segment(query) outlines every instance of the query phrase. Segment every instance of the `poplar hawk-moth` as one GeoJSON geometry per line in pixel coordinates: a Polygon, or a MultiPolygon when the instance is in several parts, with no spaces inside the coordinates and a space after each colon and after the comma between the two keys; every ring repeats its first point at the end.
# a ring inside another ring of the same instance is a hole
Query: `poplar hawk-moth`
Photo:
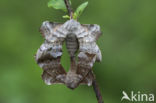
{"type": "Polygon", "coordinates": [[[41,45],[36,54],[35,58],[37,63],[43,70],[42,78],[46,84],[50,85],[52,84],[61,83],[72,89],[76,88],[79,84],[87,84],[88,86],[92,85],[93,79],[94,79],[94,75],[92,70],[93,64],[97,61],[101,61],[102,59],[101,52],[97,44],[96,45],[96,41],[99,37],[101,35],[100,26],[99,26],[95,24],[81,24],[75,20],[72,19],[67,21],[63,24],[58,23],[54,23],[47,21],[43,22],[42,27],[41,25],[40,31],[44,38],[45,38],[45,42],[41,45]],[[62,54],[62,46],[64,41],[66,42],[66,46],[70,55],[71,59],[71,66],[69,72],[66,73],[66,72],[60,62],[62,54]],[[75,53],[78,52],[78,59],[76,62],[75,57],[75,53]]]}

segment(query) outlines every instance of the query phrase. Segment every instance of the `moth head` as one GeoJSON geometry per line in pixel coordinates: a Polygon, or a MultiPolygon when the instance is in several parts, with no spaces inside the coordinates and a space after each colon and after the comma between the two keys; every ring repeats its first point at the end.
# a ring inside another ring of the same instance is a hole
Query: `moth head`
{"type": "Polygon", "coordinates": [[[64,25],[64,26],[67,30],[72,32],[73,31],[77,30],[80,25],[80,23],[75,20],[71,19],[72,20],[68,20],[64,25]]]}
{"type": "Polygon", "coordinates": [[[66,77],[65,83],[67,87],[71,89],[75,89],[79,84],[82,77],[81,75],[76,74],[73,72],[71,72],[69,71],[66,77]]]}

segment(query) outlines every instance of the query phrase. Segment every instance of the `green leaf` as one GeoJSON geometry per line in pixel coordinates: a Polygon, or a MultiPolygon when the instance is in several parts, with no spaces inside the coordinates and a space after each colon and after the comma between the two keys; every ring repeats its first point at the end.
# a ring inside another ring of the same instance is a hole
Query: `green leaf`
{"type": "Polygon", "coordinates": [[[70,6],[72,4],[71,0],[69,0],[70,6]]]}
{"type": "Polygon", "coordinates": [[[61,16],[66,19],[70,19],[69,15],[63,15],[65,16],[61,16]]]}
{"type": "Polygon", "coordinates": [[[74,19],[75,19],[79,18],[82,13],[87,6],[88,5],[88,1],[84,3],[79,6],[76,10],[74,14],[74,19]]]}
{"type": "Polygon", "coordinates": [[[58,9],[62,10],[66,12],[67,11],[66,6],[64,2],[64,0],[51,0],[48,2],[48,6],[49,8],[53,7],[54,9],[58,9]]]}

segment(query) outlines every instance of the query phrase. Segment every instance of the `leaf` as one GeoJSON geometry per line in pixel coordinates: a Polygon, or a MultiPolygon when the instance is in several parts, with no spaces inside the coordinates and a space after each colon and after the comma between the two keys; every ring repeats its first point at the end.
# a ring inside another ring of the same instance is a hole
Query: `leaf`
{"type": "MultiPolygon", "coordinates": [[[[66,12],[67,11],[66,6],[64,2],[64,0],[51,0],[48,2],[48,6],[49,8],[53,7],[54,9],[58,9],[62,10],[66,12]]],[[[71,1],[70,0],[70,2],[71,2],[71,1]]]]}
{"type": "Polygon", "coordinates": [[[66,19],[70,19],[69,15],[63,15],[65,16],[61,16],[66,19]]]}
{"type": "Polygon", "coordinates": [[[88,5],[88,1],[84,3],[79,6],[76,10],[74,14],[74,19],[75,19],[79,18],[82,13],[87,6],[88,5]]]}
{"type": "Polygon", "coordinates": [[[70,6],[72,4],[71,0],[69,0],[70,6]]]}

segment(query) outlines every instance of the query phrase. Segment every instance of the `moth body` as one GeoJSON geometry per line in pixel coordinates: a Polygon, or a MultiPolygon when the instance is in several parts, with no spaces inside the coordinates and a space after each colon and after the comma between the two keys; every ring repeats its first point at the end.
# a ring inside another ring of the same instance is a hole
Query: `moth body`
{"type": "Polygon", "coordinates": [[[76,35],[72,34],[68,34],[66,38],[66,47],[71,57],[75,57],[74,56],[79,47],[78,46],[78,41],[76,37],[76,35]]]}

